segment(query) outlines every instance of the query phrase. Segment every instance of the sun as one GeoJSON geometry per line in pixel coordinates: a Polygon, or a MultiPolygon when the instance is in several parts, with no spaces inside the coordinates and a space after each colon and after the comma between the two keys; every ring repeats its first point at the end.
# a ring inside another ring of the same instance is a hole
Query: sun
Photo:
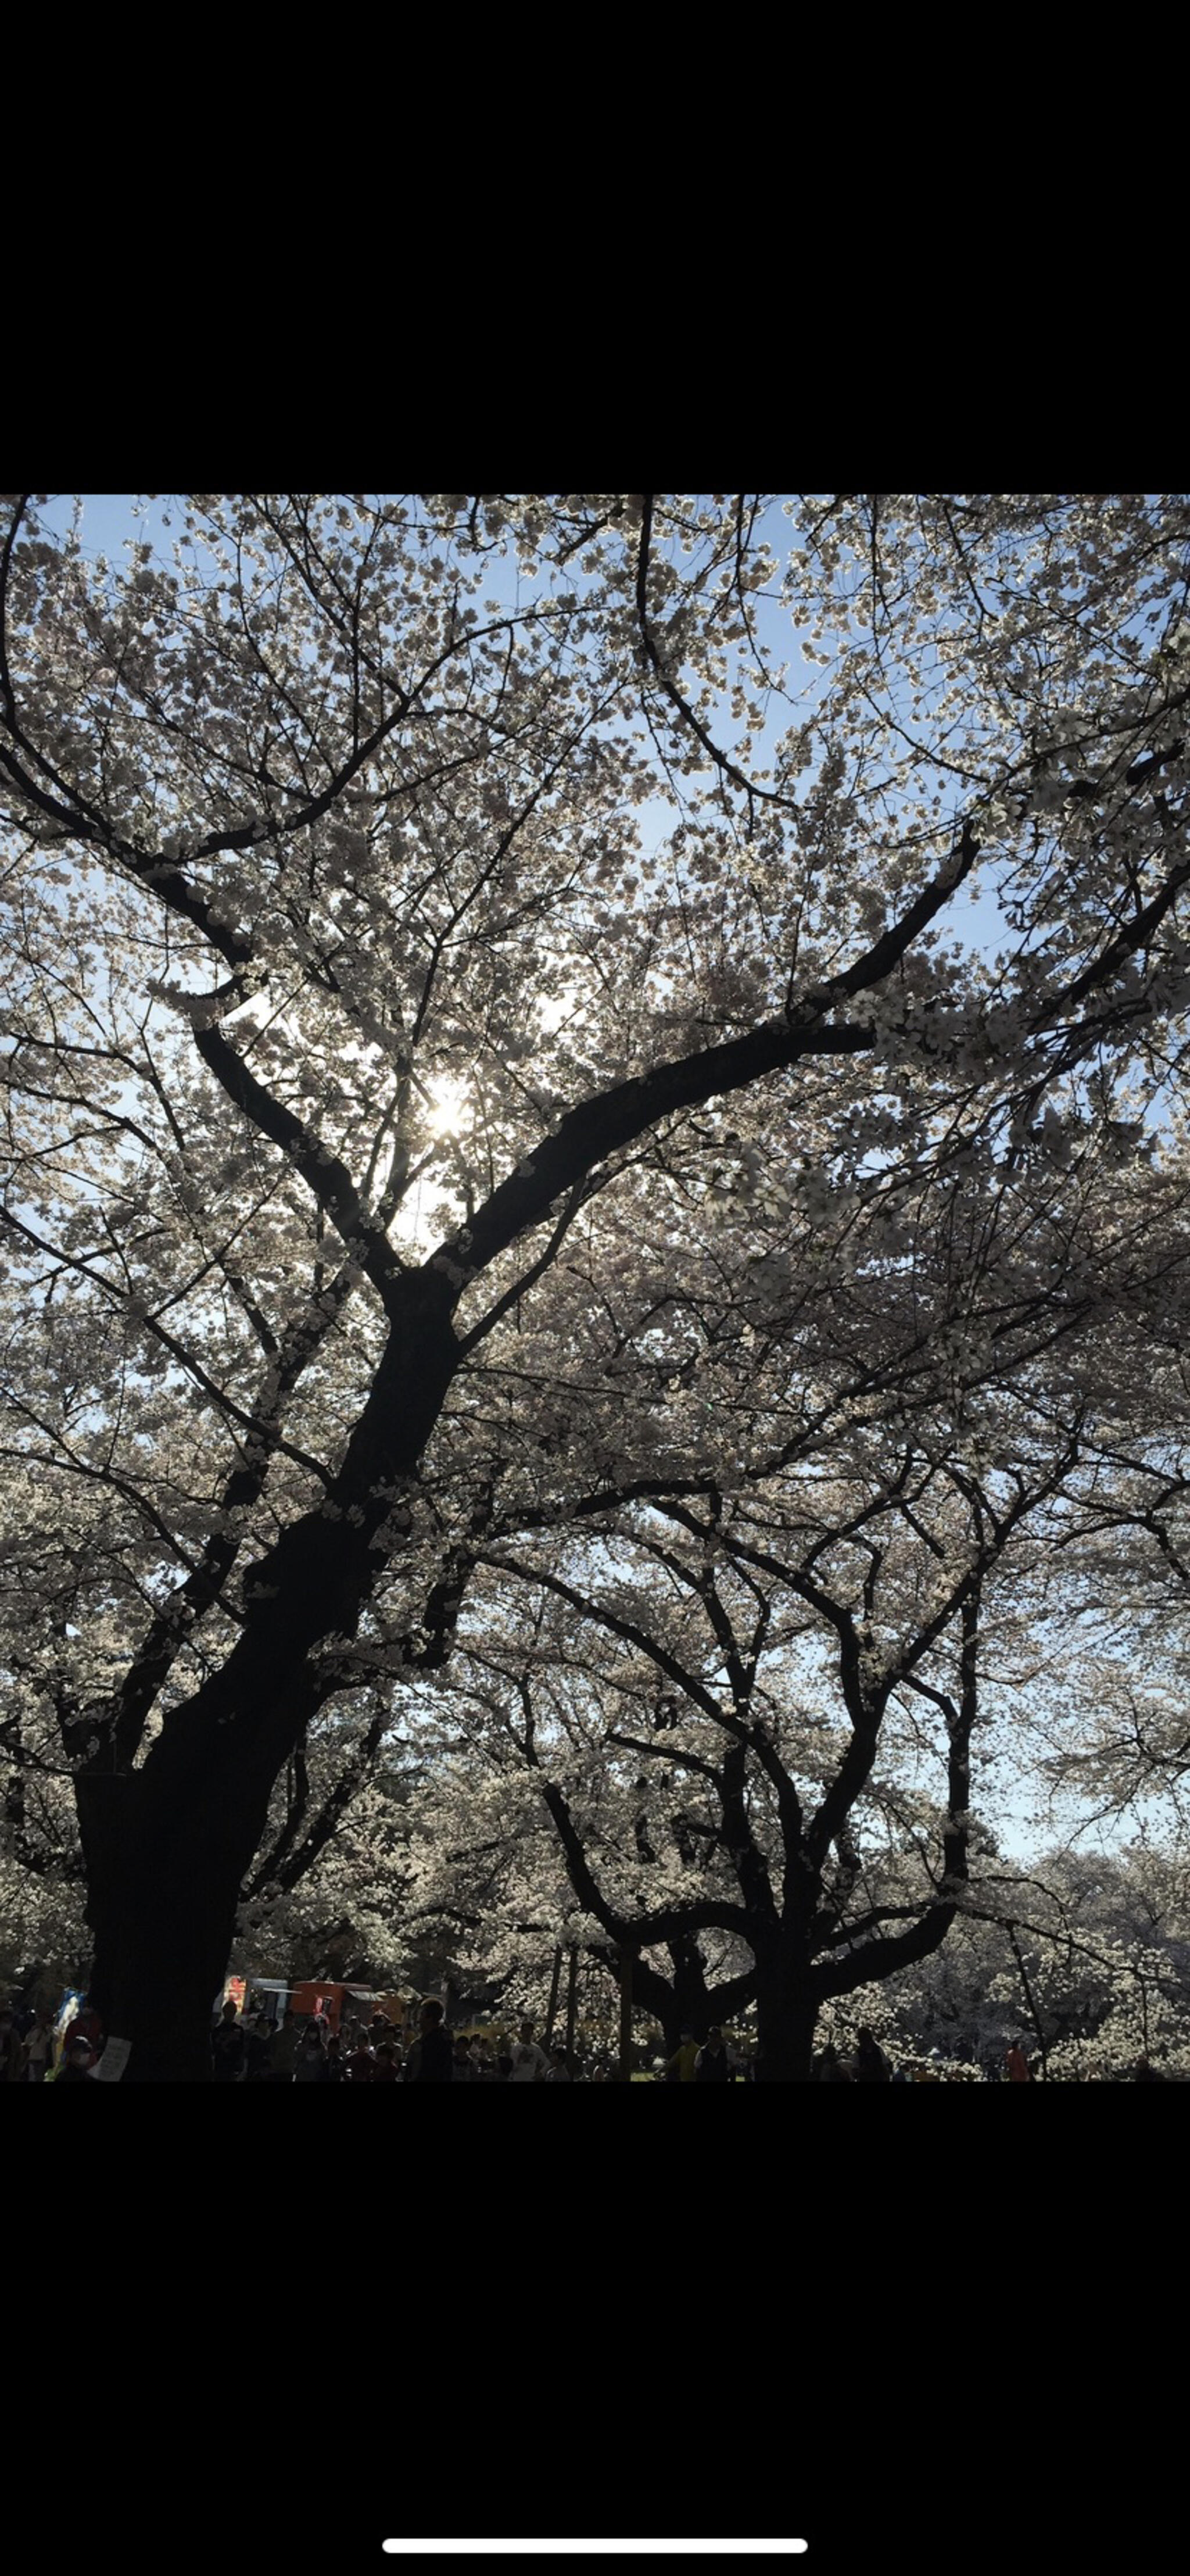
{"type": "Polygon", "coordinates": [[[456,1077],[445,1075],[438,1077],[426,1087],[429,1134],[436,1138],[454,1135],[462,1124],[467,1095],[466,1082],[456,1077]]]}

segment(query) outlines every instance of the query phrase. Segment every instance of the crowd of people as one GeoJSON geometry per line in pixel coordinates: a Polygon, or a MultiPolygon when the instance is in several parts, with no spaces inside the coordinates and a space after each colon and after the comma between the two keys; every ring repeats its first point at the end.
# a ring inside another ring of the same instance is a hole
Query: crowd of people
{"type": "Polygon", "coordinates": [[[298,2015],[290,2005],[277,2022],[261,2006],[241,2017],[233,2000],[225,2004],[211,2036],[215,2082],[325,2083],[468,2082],[569,2082],[581,2079],[561,2044],[545,2049],[536,2042],[532,2021],[522,2021],[518,2037],[507,2050],[496,2051],[481,2033],[447,2032],[442,2003],[432,1997],[422,2004],[417,2032],[411,2037],[378,2011],[367,2024],[361,2019],[348,2021],[342,2031],[332,2029],[323,2015],[298,2015]]]}
{"type": "MultiPolygon", "coordinates": [[[[479,2030],[448,2032],[442,2002],[430,1997],[422,2004],[416,2031],[395,2024],[379,2008],[368,2023],[360,2016],[335,2030],[325,2014],[298,2014],[290,2003],[278,2019],[260,2002],[244,2015],[230,1998],[216,2014],[210,2039],[214,2082],[370,2082],[556,2083],[621,2081],[619,2068],[605,2055],[582,2057],[558,2043],[540,2045],[531,2019],[521,2021],[516,2040],[492,2039],[479,2030]]],[[[1041,2055],[1029,2056],[1019,2038],[1008,2039],[976,2064],[947,2060],[936,2046],[927,2055],[895,2061],[865,2025],[849,2051],[829,2041],[814,2056],[811,2080],[827,2083],[930,2083],[979,2080],[1025,2083],[1041,2080],[1045,2071],[1041,2055]]],[[[0,2014],[0,2082],[85,2081],[97,2065],[104,2039],[98,2014],[84,1996],[67,2016],[46,2007],[6,2007],[0,2014]]],[[[677,2050],[651,2070],[669,2082],[751,2081],[757,2077],[757,2057],[714,2026],[701,2043],[691,2029],[683,2030],[677,2050]]],[[[1143,2054],[1124,2080],[1158,2082],[1171,2080],[1143,2054]]]]}
{"type": "Polygon", "coordinates": [[[0,2082],[84,2081],[96,2063],[103,2038],[99,2017],[84,1997],[65,2023],[51,2007],[6,2007],[0,2014],[0,2082]]]}
{"type": "Polygon", "coordinates": [[[936,2046],[927,2055],[896,2061],[883,2049],[869,2028],[862,2028],[853,2051],[843,2052],[829,2041],[816,2056],[813,2069],[814,2080],[826,2083],[933,2083],[974,2080],[1027,2082],[1038,2079],[1041,2063],[1031,2064],[1019,2040],[1007,2041],[1002,2048],[987,2054],[979,2064],[947,2060],[936,2046]]]}
{"type": "MultiPolygon", "coordinates": [[[[827,2043],[814,2059],[813,2079],[823,2082],[888,2082],[894,2084],[984,2080],[1022,2084],[1043,2080],[1045,2069],[1040,2051],[1030,2057],[1019,2038],[1008,2039],[976,2061],[947,2060],[936,2046],[925,2056],[894,2062],[867,2028],[862,2029],[851,2054],[843,2055],[833,2043],[827,2043]]],[[[1169,2080],[1144,2054],[1135,2061],[1126,2080],[1163,2082],[1169,2080]]],[[[1083,2080],[1101,2080],[1097,2070],[1087,2068],[1083,2080]]]]}

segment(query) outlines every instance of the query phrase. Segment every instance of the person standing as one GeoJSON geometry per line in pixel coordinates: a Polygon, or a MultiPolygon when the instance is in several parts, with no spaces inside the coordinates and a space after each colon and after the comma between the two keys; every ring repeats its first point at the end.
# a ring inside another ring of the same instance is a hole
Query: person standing
{"type": "Polygon", "coordinates": [[[530,2019],[525,2019],[520,2026],[519,2036],[510,2053],[512,2060],[512,2081],[516,2083],[539,2082],[544,2080],[548,2067],[548,2061],[544,2053],[534,2040],[533,2033],[534,2025],[530,2019]]]}
{"type": "Polygon", "coordinates": [[[95,2062],[101,2046],[103,2034],[99,2014],[86,1995],[80,2001],[78,2010],[66,2028],[63,2045],[64,2054],[72,2041],[81,2036],[85,2039],[91,2054],[91,2063],[95,2062]]]}
{"type": "Polygon", "coordinates": [[[271,2071],[271,2057],[274,2034],[272,2025],[263,2009],[257,2008],[245,2026],[245,2082],[267,2082],[271,2071]]]}
{"type": "Polygon", "coordinates": [[[721,2029],[713,2025],[708,2032],[707,2042],[696,2059],[695,2081],[699,2082],[720,2081],[734,2081],[734,2076],[721,2029]]]}
{"type": "Polygon", "coordinates": [[[854,2080],[859,2083],[890,2082],[892,2068],[868,2026],[862,2026],[859,2032],[856,2051],[854,2080]]]}
{"type": "Polygon", "coordinates": [[[1031,2081],[1030,2071],[1023,2049],[1018,2041],[1012,2041],[1006,2051],[1006,2062],[1008,2078],[1011,2082],[1024,2083],[1031,2081]]]}
{"type": "Polygon", "coordinates": [[[437,1999],[429,1998],[422,2005],[420,2017],[420,2036],[411,2055],[417,2062],[408,2079],[415,2082],[451,2081],[453,2076],[453,2054],[450,2039],[443,2025],[443,2006],[437,1999]]]}
{"type": "Polygon", "coordinates": [[[682,2029],[679,2047],[667,2062],[665,2071],[666,2079],[686,2083],[694,2081],[699,2049],[694,2033],[689,2029],[682,2029]]]}
{"type": "Polygon", "coordinates": [[[212,2035],[213,2081],[223,2083],[242,2081],[245,2070],[246,2040],[235,2002],[229,1999],[223,2006],[221,2018],[212,2035]]]}
{"type": "Polygon", "coordinates": [[[280,2029],[275,2032],[271,2048],[270,2065],[267,2080],[274,2083],[293,2081],[302,2037],[296,2014],[291,2004],[285,2008],[280,2029]]]}
{"type": "Polygon", "coordinates": [[[48,2008],[41,2008],[37,2013],[32,2027],[26,2035],[24,2042],[24,2060],[25,2080],[32,2082],[44,2082],[52,2054],[54,2032],[52,2014],[48,2008]]]}
{"type": "Polygon", "coordinates": [[[85,2034],[81,2033],[66,2043],[61,2064],[55,2080],[60,2083],[89,2081],[92,2056],[90,2044],[85,2034]]]}
{"type": "Polygon", "coordinates": [[[301,2039],[293,2071],[293,2082],[323,2082],[327,2080],[326,2054],[321,2024],[316,2020],[309,2023],[301,2039]]]}
{"type": "Polygon", "coordinates": [[[24,2073],[24,2048],[14,2012],[6,2007],[0,2013],[0,2083],[21,2081],[24,2073]]]}

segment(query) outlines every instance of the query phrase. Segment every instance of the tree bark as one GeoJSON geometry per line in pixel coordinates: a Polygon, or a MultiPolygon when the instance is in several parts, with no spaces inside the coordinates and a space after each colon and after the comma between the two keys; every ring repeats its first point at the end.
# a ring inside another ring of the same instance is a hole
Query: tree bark
{"type": "Polygon", "coordinates": [[[327,1502],[291,1525],[256,1567],[240,1637],[223,1666],[169,1716],[139,1769],[121,1767],[106,1748],[74,1780],[88,1886],[88,1920],[96,1942],[90,1989],[106,2033],[132,2043],[125,2080],[209,2080],[212,2006],[226,1973],[240,1893],[264,1833],[273,1782],[329,1690],[311,1656],[328,1632],[351,1636],[375,1582],[378,1561],[369,1543],[385,1518],[393,1479],[410,1474],[441,1408],[458,1356],[441,1286],[419,1279],[406,1294],[408,1333],[393,1333],[327,1502]]]}
{"type": "Polygon", "coordinates": [[[96,1947],[88,1991],[106,2034],[132,2043],[123,2081],[209,2081],[212,2075],[211,2036],[214,2006],[225,1976],[242,1877],[250,1862],[256,1838],[240,1804],[239,1825],[228,1801],[201,1794],[172,1826],[141,1772],[87,1785],[79,1807],[91,1809],[85,1834],[93,1861],[88,1912],[96,1947]],[[124,1812],[101,1823],[94,1818],[95,1789],[104,1789],[124,1812]]]}
{"type": "Polygon", "coordinates": [[[767,1948],[757,1960],[756,2008],[757,2012],[757,2081],[804,2082],[811,2081],[813,2041],[820,2003],[803,1947],[782,1942],[767,1948]]]}
{"type": "Polygon", "coordinates": [[[568,2064],[573,2065],[577,2012],[577,1991],[578,1949],[577,1944],[571,1943],[569,1951],[566,2015],[566,2035],[565,2044],[568,2064]]]}
{"type": "Polygon", "coordinates": [[[620,1954],[618,2070],[621,2081],[629,2081],[632,2073],[633,1972],[634,1958],[631,1946],[624,1944],[620,1954]]]}

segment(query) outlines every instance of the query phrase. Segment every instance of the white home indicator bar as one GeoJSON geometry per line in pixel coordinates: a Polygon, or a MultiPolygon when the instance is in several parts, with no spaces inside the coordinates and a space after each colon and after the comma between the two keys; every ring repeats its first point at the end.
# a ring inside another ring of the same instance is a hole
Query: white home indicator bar
{"type": "Polygon", "coordinates": [[[411,2539],[387,2538],[382,2545],[385,2552],[397,2555],[602,2555],[613,2554],[656,2555],[776,2555],[806,2552],[808,2545],[804,2538],[719,2540],[697,2539],[411,2539]]]}

